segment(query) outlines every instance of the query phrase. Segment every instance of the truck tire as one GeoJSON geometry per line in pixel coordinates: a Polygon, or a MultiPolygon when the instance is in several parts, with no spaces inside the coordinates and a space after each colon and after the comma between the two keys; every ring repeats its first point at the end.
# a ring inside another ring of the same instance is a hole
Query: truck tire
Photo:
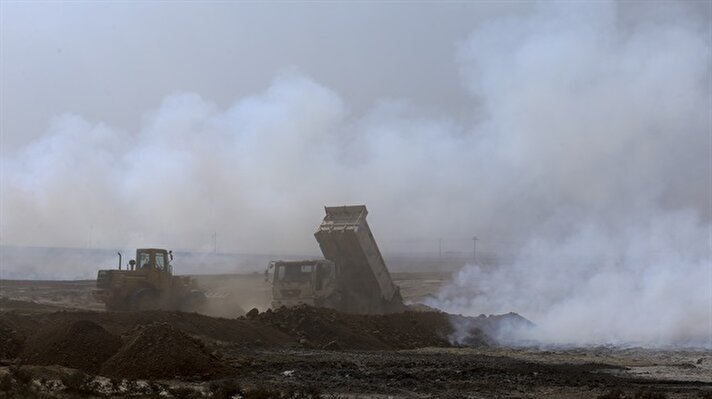
{"type": "Polygon", "coordinates": [[[135,292],[131,295],[130,304],[129,308],[134,311],[138,311],[155,310],[159,308],[160,304],[159,300],[160,296],[158,292],[154,289],[150,288],[145,288],[139,290],[135,292]]]}
{"type": "Polygon", "coordinates": [[[399,287],[392,299],[384,304],[384,313],[399,313],[405,311],[406,308],[401,295],[399,287]]]}
{"type": "Polygon", "coordinates": [[[319,306],[333,309],[340,310],[343,306],[343,299],[342,295],[340,291],[336,291],[324,299],[322,304],[319,306]]]}
{"type": "Polygon", "coordinates": [[[201,291],[192,291],[183,297],[180,303],[179,310],[185,312],[197,312],[202,309],[205,304],[207,299],[205,293],[201,291]]]}
{"type": "Polygon", "coordinates": [[[114,300],[105,303],[105,310],[108,311],[126,311],[130,310],[129,306],[131,305],[125,301],[120,301],[114,300]]]}

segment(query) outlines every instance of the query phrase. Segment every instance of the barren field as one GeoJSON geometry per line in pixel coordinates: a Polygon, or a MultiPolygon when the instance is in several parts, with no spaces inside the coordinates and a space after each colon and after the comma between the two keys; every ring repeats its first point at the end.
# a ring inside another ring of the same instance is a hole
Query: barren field
{"type": "MultiPolygon", "coordinates": [[[[200,283],[209,290],[234,292],[242,309],[259,309],[237,318],[218,318],[179,312],[104,312],[91,295],[94,281],[0,281],[0,358],[0,397],[62,397],[83,396],[106,397],[279,397],[408,398],[412,397],[529,398],[712,398],[712,354],[708,351],[597,347],[575,348],[512,348],[499,346],[487,333],[500,318],[471,318],[480,329],[467,347],[453,347],[448,339],[453,315],[437,312],[415,311],[383,316],[358,316],[305,307],[269,311],[269,285],[261,274],[243,275],[199,276],[200,283]]],[[[393,273],[406,301],[415,303],[436,291],[448,275],[437,273],[393,273]]]]}

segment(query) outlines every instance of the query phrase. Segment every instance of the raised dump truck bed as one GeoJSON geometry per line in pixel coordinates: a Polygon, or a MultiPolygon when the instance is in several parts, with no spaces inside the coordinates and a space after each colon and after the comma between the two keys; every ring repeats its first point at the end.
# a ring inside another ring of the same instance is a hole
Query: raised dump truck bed
{"type": "Polygon", "coordinates": [[[315,235],[325,258],[333,262],[339,270],[343,282],[347,283],[353,296],[357,296],[369,303],[368,307],[375,311],[377,307],[388,307],[392,304],[400,304],[402,300],[398,288],[393,282],[366,219],[368,212],[364,205],[352,206],[325,207],[326,214],[315,235]]]}

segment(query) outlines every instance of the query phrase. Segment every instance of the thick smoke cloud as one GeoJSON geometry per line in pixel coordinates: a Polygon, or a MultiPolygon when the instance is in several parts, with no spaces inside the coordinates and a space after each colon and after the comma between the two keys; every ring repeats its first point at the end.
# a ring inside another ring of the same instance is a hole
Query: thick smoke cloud
{"type": "MultiPolygon", "coordinates": [[[[362,117],[349,116],[347,104],[335,93],[303,75],[289,73],[277,78],[265,92],[241,99],[224,111],[195,94],[180,94],[167,97],[158,109],[148,113],[139,132],[127,132],[67,114],[53,121],[47,135],[12,158],[3,159],[3,235],[10,244],[40,244],[83,246],[88,242],[105,247],[113,245],[162,245],[190,249],[213,249],[213,233],[217,232],[223,251],[319,251],[311,234],[323,215],[323,204],[366,203],[383,217],[373,222],[383,236],[398,237],[403,226],[431,234],[438,229],[429,223],[436,218],[437,203],[445,197],[459,209],[469,206],[470,189],[450,190],[462,177],[457,171],[470,169],[470,157],[452,158],[461,145],[472,147],[473,138],[464,136],[449,122],[415,117],[407,105],[390,102],[375,106],[373,111],[362,117]]],[[[458,230],[471,232],[471,225],[461,225],[458,230]]]]}
{"type": "Polygon", "coordinates": [[[330,156],[321,146],[327,146],[325,139],[345,113],[342,102],[335,94],[306,78],[292,77],[277,80],[265,93],[241,100],[228,110],[220,110],[196,94],[178,94],[166,98],[158,109],[147,114],[139,133],[126,132],[98,123],[91,123],[76,115],[65,115],[53,121],[47,135],[4,164],[3,231],[14,243],[41,242],[80,247],[89,238],[104,245],[149,242],[193,249],[203,244],[212,248],[212,234],[217,231],[226,249],[247,248],[261,242],[267,249],[284,229],[267,223],[282,219],[290,228],[304,217],[295,204],[318,199],[309,189],[317,191],[324,171],[315,170],[315,155],[330,156]],[[268,215],[264,225],[259,215],[268,215]]]}
{"type": "Polygon", "coordinates": [[[428,237],[508,237],[512,261],[495,268],[473,265],[461,270],[432,303],[448,311],[470,314],[516,311],[536,322],[537,330],[509,333],[508,338],[548,343],[604,343],[712,345],[712,274],[710,254],[712,93],[710,27],[681,6],[672,6],[645,19],[623,19],[616,3],[595,2],[570,4],[544,3],[531,14],[493,20],[478,27],[458,48],[463,81],[472,95],[473,124],[448,115],[426,116],[406,100],[383,100],[364,114],[352,114],[347,99],[299,72],[284,73],[262,92],[238,99],[226,110],[195,94],[174,94],[146,115],[139,131],[126,131],[70,114],[52,120],[47,135],[1,161],[0,233],[5,244],[28,245],[130,247],[150,245],[189,249],[212,249],[212,235],[217,232],[222,249],[230,251],[297,251],[319,253],[311,234],[326,204],[367,203],[377,240],[387,252],[391,238],[428,237]]]}
{"type": "Polygon", "coordinates": [[[474,32],[462,51],[465,74],[473,91],[483,99],[489,116],[482,129],[486,138],[494,141],[493,172],[508,187],[495,190],[510,211],[499,208],[500,221],[519,228],[527,239],[511,263],[495,269],[471,265],[460,271],[432,304],[450,311],[471,314],[517,311],[534,320],[538,327],[528,331],[508,331],[505,339],[548,343],[712,346],[712,263],[710,247],[711,177],[711,98],[709,25],[698,32],[699,25],[679,23],[683,10],[671,8],[667,19],[623,27],[613,4],[580,3],[573,7],[546,7],[528,17],[494,22],[474,32]]]}

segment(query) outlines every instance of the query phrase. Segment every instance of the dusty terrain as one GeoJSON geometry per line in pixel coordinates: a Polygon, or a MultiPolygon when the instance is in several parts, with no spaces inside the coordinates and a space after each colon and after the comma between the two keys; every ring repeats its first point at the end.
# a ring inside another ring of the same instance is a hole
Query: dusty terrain
{"type": "MultiPolygon", "coordinates": [[[[0,281],[0,358],[0,397],[124,396],[207,397],[356,397],[587,398],[712,398],[712,355],[709,351],[629,349],[603,347],[542,349],[501,347],[483,330],[463,347],[453,347],[449,340],[451,314],[421,311],[382,316],[356,316],[304,307],[291,310],[268,311],[270,287],[260,274],[242,275],[200,276],[201,284],[211,290],[237,292],[245,309],[260,309],[240,318],[218,318],[179,312],[104,312],[91,296],[94,281],[0,281]]],[[[394,273],[407,301],[415,302],[435,292],[448,276],[438,273],[394,273]]],[[[474,325],[481,326],[498,320],[472,318],[474,325]]]]}
{"type": "MultiPolygon", "coordinates": [[[[95,280],[46,281],[38,280],[0,280],[0,295],[9,298],[68,308],[91,310],[103,310],[103,305],[94,299],[91,292],[95,287],[95,280]]],[[[271,285],[264,281],[264,273],[250,273],[248,274],[229,274],[197,275],[193,276],[206,291],[220,293],[228,292],[236,297],[242,309],[248,310],[254,308],[263,311],[270,307],[271,297],[271,285]]],[[[417,302],[437,291],[442,284],[447,280],[450,274],[439,272],[417,273],[402,273],[392,273],[393,280],[400,286],[403,297],[406,302],[417,302]]]]}

